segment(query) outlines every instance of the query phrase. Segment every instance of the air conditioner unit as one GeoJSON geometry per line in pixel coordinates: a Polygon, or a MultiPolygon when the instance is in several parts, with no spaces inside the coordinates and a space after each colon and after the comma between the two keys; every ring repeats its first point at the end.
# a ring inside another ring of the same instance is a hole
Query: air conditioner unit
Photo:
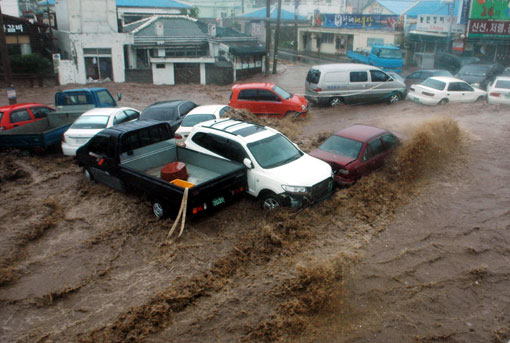
{"type": "Polygon", "coordinates": [[[216,25],[214,24],[208,24],[208,35],[211,36],[215,37],[216,35],[216,25]]]}

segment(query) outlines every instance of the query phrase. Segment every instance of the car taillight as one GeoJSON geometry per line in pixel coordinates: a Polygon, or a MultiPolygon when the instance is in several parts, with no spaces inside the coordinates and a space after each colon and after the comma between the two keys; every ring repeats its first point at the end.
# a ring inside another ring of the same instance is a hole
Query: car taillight
{"type": "Polygon", "coordinates": [[[323,90],[320,88],[313,88],[312,90],[316,92],[320,92],[323,90]]]}
{"type": "Polygon", "coordinates": [[[64,134],[63,133],[61,140],[61,142],[66,142],[66,139],[64,134]]]}
{"type": "Polygon", "coordinates": [[[432,93],[426,92],[422,92],[422,94],[428,96],[432,97],[435,95],[432,93]]]}
{"type": "Polygon", "coordinates": [[[237,188],[231,191],[232,195],[236,195],[242,193],[244,191],[244,187],[241,187],[237,188]]]}
{"type": "Polygon", "coordinates": [[[175,134],[174,137],[176,140],[178,139],[181,140],[184,138],[179,134],[175,134]]]}
{"type": "Polygon", "coordinates": [[[499,97],[500,95],[500,93],[498,92],[492,92],[488,95],[495,97],[499,97]]]}
{"type": "Polygon", "coordinates": [[[205,211],[207,208],[207,204],[204,203],[203,205],[193,208],[192,211],[193,214],[197,214],[197,213],[205,211]]]}

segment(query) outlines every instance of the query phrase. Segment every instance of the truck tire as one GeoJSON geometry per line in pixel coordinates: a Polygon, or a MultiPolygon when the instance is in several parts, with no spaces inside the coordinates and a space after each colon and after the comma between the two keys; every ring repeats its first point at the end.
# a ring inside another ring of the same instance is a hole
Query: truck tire
{"type": "Polygon", "coordinates": [[[167,211],[162,203],[158,200],[154,200],[152,204],[153,213],[159,221],[159,219],[164,219],[167,215],[167,211]]]}
{"type": "Polygon", "coordinates": [[[335,107],[341,104],[342,103],[342,99],[339,97],[333,97],[331,98],[330,98],[328,103],[330,107],[335,107]]]}
{"type": "Polygon", "coordinates": [[[94,178],[91,172],[90,173],[90,169],[86,167],[84,167],[83,171],[84,175],[88,180],[93,181],[94,181],[94,178]]]}
{"type": "Polygon", "coordinates": [[[278,208],[281,207],[281,203],[277,196],[273,193],[271,192],[267,192],[260,196],[261,205],[264,210],[273,210],[278,208]]]}

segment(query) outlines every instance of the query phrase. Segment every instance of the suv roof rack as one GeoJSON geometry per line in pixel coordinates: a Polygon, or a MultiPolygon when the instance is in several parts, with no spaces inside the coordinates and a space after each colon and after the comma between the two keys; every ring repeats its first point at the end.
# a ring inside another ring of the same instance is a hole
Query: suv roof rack
{"type": "Polygon", "coordinates": [[[265,126],[255,123],[252,122],[229,118],[223,118],[221,119],[216,121],[208,125],[204,125],[203,127],[205,127],[234,135],[239,136],[246,136],[238,131],[242,131],[242,129],[235,131],[227,131],[227,128],[228,129],[235,126],[243,124],[248,124],[252,125],[257,129],[265,128],[265,126]],[[232,121],[233,123],[224,127],[220,128],[214,126],[221,124],[219,123],[224,123],[227,121],[232,121]]]}

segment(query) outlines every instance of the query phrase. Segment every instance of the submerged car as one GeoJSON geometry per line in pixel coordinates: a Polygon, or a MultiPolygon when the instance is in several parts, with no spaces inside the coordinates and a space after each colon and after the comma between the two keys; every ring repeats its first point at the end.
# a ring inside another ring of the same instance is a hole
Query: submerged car
{"type": "Polygon", "coordinates": [[[495,77],[503,72],[504,68],[501,64],[497,63],[474,63],[463,66],[455,76],[467,82],[473,86],[478,87],[482,89],[486,89],[488,83],[492,81],[495,77]]]}
{"type": "Polygon", "coordinates": [[[473,87],[463,80],[451,77],[430,77],[420,84],[411,86],[407,98],[415,102],[427,105],[441,105],[450,102],[474,102],[482,100],[486,98],[487,92],[475,87],[473,87]]]}
{"type": "Polygon", "coordinates": [[[141,112],[140,119],[143,120],[151,120],[164,121],[169,123],[171,127],[173,134],[181,124],[184,117],[194,108],[198,106],[198,105],[191,101],[183,100],[167,100],[165,101],[160,101],[150,105],[141,112]]]}
{"type": "Polygon", "coordinates": [[[266,115],[281,118],[285,117],[286,115],[305,116],[309,110],[310,107],[307,99],[302,96],[290,93],[273,83],[247,83],[245,84],[237,84],[233,86],[229,104],[232,108],[241,109],[246,109],[257,115],[266,115]]]}
{"type": "Polygon", "coordinates": [[[358,179],[382,167],[386,158],[395,147],[400,144],[400,139],[393,133],[387,130],[365,125],[356,125],[340,130],[330,137],[318,148],[309,153],[312,156],[318,158],[330,164],[334,173],[334,180],[337,185],[342,186],[354,184],[358,179]]]}
{"type": "Polygon", "coordinates": [[[226,105],[204,105],[196,107],[189,112],[183,119],[180,126],[175,132],[174,137],[176,141],[176,144],[183,146],[185,140],[188,136],[193,126],[203,122],[215,119],[221,119],[226,112],[232,108],[226,105]]]}
{"type": "Polygon", "coordinates": [[[488,93],[487,98],[488,102],[492,104],[500,103],[501,104],[510,104],[510,75],[508,76],[498,76],[493,82],[488,85],[487,92],[488,93]]]}
{"type": "Polygon", "coordinates": [[[119,108],[94,108],[84,113],[74,121],[74,122],[67,131],[63,134],[61,147],[64,155],[75,156],[78,149],[89,141],[95,134],[104,129],[119,124],[126,122],[138,120],[140,113],[139,111],[128,107],[123,107],[119,108]]]}
{"type": "Polygon", "coordinates": [[[49,106],[43,104],[35,103],[24,103],[20,104],[16,104],[5,106],[0,107],[0,132],[4,131],[30,123],[36,121],[40,120],[46,117],[48,113],[56,111],[55,109],[49,106]]]}
{"type": "Polygon", "coordinates": [[[428,78],[434,76],[446,76],[453,77],[453,76],[450,72],[446,70],[434,69],[424,69],[422,70],[418,70],[406,76],[405,81],[406,86],[409,87],[414,84],[418,84],[422,82],[428,78]]]}

